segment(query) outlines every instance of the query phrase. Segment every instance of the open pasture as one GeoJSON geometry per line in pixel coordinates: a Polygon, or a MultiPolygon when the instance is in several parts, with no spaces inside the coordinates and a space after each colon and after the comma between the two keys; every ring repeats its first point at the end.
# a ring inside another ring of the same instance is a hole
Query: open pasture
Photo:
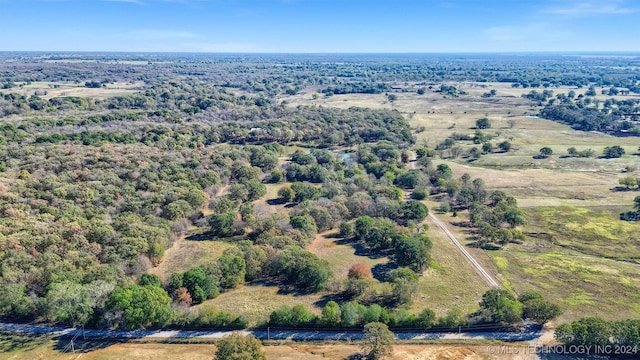
{"type": "Polygon", "coordinates": [[[15,87],[7,90],[1,90],[1,92],[7,92],[16,93],[28,97],[35,95],[47,100],[56,97],[88,97],[102,99],[118,96],[130,95],[140,91],[144,85],[143,81],[134,82],[110,83],[103,87],[97,88],[87,88],[83,84],[71,82],[43,82],[17,83],[15,87]]]}
{"type": "MultiPolygon", "coordinates": [[[[75,352],[60,350],[70,342],[65,338],[56,338],[48,336],[34,336],[6,335],[0,342],[0,359],[25,360],[39,359],[66,360],[84,359],[93,360],[113,360],[126,358],[136,360],[211,360],[216,352],[215,344],[206,342],[186,343],[164,343],[152,341],[136,340],[122,343],[105,341],[78,342],[75,352]]],[[[268,359],[291,360],[344,359],[360,351],[360,345],[355,343],[300,343],[284,342],[266,344],[263,349],[268,359]]],[[[481,360],[487,355],[487,346],[468,344],[463,345],[451,344],[396,344],[390,360],[425,360],[436,359],[459,360],[481,360]]],[[[507,359],[507,357],[499,357],[495,359],[507,359]]]]}

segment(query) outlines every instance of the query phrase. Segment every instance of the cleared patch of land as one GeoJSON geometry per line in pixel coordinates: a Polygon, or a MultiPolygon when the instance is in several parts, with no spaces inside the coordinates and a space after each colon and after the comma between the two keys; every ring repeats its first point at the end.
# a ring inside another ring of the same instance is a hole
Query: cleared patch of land
{"type": "Polygon", "coordinates": [[[629,174],[610,171],[544,169],[515,169],[501,170],[451,162],[446,162],[452,169],[456,178],[467,172],[473,178],[482,178],[489,189],[494,190],[502,190],[518,199],[519,206],[527,207],[564,205],[577,206],[631,206],[633,199],[637,194],[633,191],[611,191],[618,185],[618,179],[629,174]]]}
{"type": "Polygon", "coordinates": [[[383,265],[389,262],[388,257],[371,257],[363,254],[364,250],[362,245],[341,238],[336,231],[332,231],[321,234],[318,234],[315,240],[309,245],[308,250],[314,253],[320,258],[325,260],[330,264],[335,276],[337,280],[346,280],[349,268],[356,263],[363,263],[372,268],[378,265],[383,265]]]}
{"type": "Polygon", "coordinates": [[[293,306],[299,304],[304,304],[311,310],[319,314],[321,306],[324,306],[326,296],[330,295],[330,293],[322,292],[310,294],[299,294],[282,292],[276,284],[248,284],[221,294],[217,298],[209,300],[202,304],[213,305],[219,310],[227,312],[236,315],[242,315],[248,320],[250,325],[256,325],[268,320],[270,313],[285,305],[293,306]]]}
{"type": "Polygon", "coordinates": [[[516,291],[523,291],[529,288],[535,288],[561,304],[564,313],[560,320],[572,320],[589,315],[597,315],[607,319],[637,318],[640,314],[640,268],[637,234],[640,230],[640,224],[619,221],[616,208],[539,207],[526,209],[530,224],[523,230],[529,235],[524,244],[510,244],[502,250],[489,252],[502,274],[510,283],[516,291]]]}
{"type": "MultiPolygon", "coordinates": [[[[429,236],[433,244],[431,253],[432,261],[432,266],[423,272],[418,283],[418,290],[412,302],[409,306],[409,310],[417,313],[426,308],[434,310],[438,316],[444,316],[453,306],[467,312],[472,312],[478,309],[478,301],[482,295],[489,288],[471,266],[460,252],[442,232],[429,220],[425,223],[430,226],[429,236]]],[[[309,246],[309,250],[328,261],[338,280],[346,279],[348,270],[354,263],[365,263],[373,269],[385,264],[390,260],[386,257],[370,257],[363,254],[362,246],[336,237],[335,231],[320,236],[309,246]]],[[[381,283],[375,279],[372,284],[373,288],[379,288],[381,283]]]]}
{"type": "Polygon", "coordinates": [[[3,90],[0,92],[15,93],[29,97],[29,96],[36,95],[44,99],[48,99],[56,97],[64,97],[68,96],[75,97],[89,97],[102,99],[117,96],[129,95],[139,91],[144,87],[144,82],[139,82],[121,83],[111,83],[107,84],[103,87],[97,88],[87,88],[82,84],[71,82],[42,82],[20,83],[16,84],[16,86],[9,89],[3,90]]]}
{"type": "Polygon", "coordinates": [[[538,290],[549,299],[558,303],[563,310],[563,314],[557,321],[570,321],[587,316],[599,316],[606,319],[616,319],[637,318],[640,314],[640,308],[637,304],[640,300],[640,279],[638,275],[639,265],[586,255],[564,248],[541,244],[541,245],[528,244],[527,247],[535,246],[540,247],[546,246],[544,252],[536,252],[526,248],[511,245],[502,250],[489,252],[501,269],[502,273],[517,293],[532,288],[538,290]]]}
{"type": "MultiPolygon", "coordinates": [[[[410,309],[418,312],[425,308],[433,309],[439,316],[445,315],[448,310],[455,307],[466,313],[470,313],[478,309],[478,303],[483,293],[487,291],[489,287],[480,275],[474,269],[446,235],[429,218],[426,223],[430,226],[429,235],[433,245],[431,250],[432,264],[431,268],[425,271],[418,284],[418,291],[410,309]]],[[[477,259],[476,253],[472,255],[477,259]]],[[[486,270],[493,273],[490,268],[486,270]]],[[[485,263],[481,265],[486,268],[485,263]]]]}
{"type": "MultiPolygon", "coordinates": [[[[175,344],[131,342],[123,343],[92,341],[86,343],[78,342],[76,352],[62,351],[69,343],[69,339],[63,338],[53,338],[46,336],[25,336],[5,334],[0,341],[0,359],[26,360],[37,359],[72,360],[78,359],[99,360],[127,359],[146,360],[209,360],[213,358],[216,350],[215,344],[200,343],[194,344],[175,344]]],[[[457,360],[480,360],[485,358],[488,353],[487,346],[479,345],[433,344],[414,345],[410,344],[399,344],[394,346],[394,354],[387,359],[394,360],[403,360],[407,359],[416,360],[438,359],[457,360]]],[[[263,347],[268,359],[276,359],[287,360],[344,359],[360,351],[359,344],[339,343],[313,344],[292,343],[272,344],[263,347]]],[[[492,357],[496,359],[507,359],[507,357],[492,357]]]]}
{"type": "Polygon", "coordinates": [[[194,240],[178,239],[173,246],[166,251],[163,261],[158,267],[154,268],[150,271],[166,280],[173,272],[183,272],[188,270],[193,267],[201,265],[210,262],[215,262],[227,248],[231,247],[231,244],[223,241],[201,240],[194,240]]]}
{"type": "Polygon", "coordinates": [[[636,222],[620,221],[618,214],[625,209],[616,207],[606,208],[549,207],[539,207],[527,210],[529,224],[527,228],[533,235],[550,241],[556,245],[572,249],[588,255],[593,255],[606,258],[640,263],[640,240],[637,236],[640,231],[640,223],[636,222]]]}

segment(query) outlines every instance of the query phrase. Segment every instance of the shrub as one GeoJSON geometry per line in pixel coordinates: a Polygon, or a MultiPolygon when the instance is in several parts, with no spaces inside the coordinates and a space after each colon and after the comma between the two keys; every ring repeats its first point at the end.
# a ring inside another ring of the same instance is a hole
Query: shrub
{"type": "Polygon", "coordinates": [[[266,360],[266,355],[262,350],[260,341],[252,335],[245,336],[239,333],[235,332],[230,335],[222,339],[216,343],[216,352],[214,360],[239,360],[243,359],[250,360],[266,360]]]}
{"type": "Polygon", "coordinates": [[[339,226],[340,234],[340,236],[347,238],[352,236],[354,231],[353,230],[353,226],[351,223],[347,222],[341,222],[339,226]]]}
{"type": "Polygon", "coordinates": [[[157,275],[153,274],[145,273],[140,278],[138,282],[139,285],[144,286],[148,286],[146,285],[161,287],[162,285],[162,281],[157,275]]]}
{"type": "Polygon", "coordinates": [[[618,145],[613,145],[615,146],[609,146],[605,147],[603,153],[603,157],[608,158],[618,158],[623,157],[621,156],[625,154],[625,149],[618,145]]]}
{"type": "Polygon", "coordinates": [[[290,188],[292,187],[284,186],[278,190],[278,196],[286,202],[290,202],[294,199],[295,195],[295,192],[290,188]]]}
{"type": "Polygon", "coordinates": [[[209,222],[211,227],[211,231],[214,236],[223,237],[228,237],[232,236],[236,233],[235,224],[236,216],[235,212],[230,212],[232,211],[219,214],[215,214],[210,217],[209,222]]]}
{"type": "Polygon", "coordinates": [[[305,250],[297,246],[292,246],[280,252],[277,256],[271,269],[274,275],[283,275],[291,285],[302,291],[316,291],[324,288],[331,273],[327,262],[319,259],[316,255],[305,250]]]}
{"type": "Polygon", "coordinates": [[[415,189],[411,194],[411,198],[415,200],[423,200],[427,198],[428,193],[426,189],[415,189]]]}
{"type": "Polygon", "coordinates": [[[112,314],[111,319],[112,325],[122,326],[133,329],[145,328],[151,326],[160,326],[165,324],[171,317],[172,311],[170,306],[171,300],[163,288],[152,286],[144,286],[135,285],[122,288],[116,288],[109,296],[107,307],[112,314]]]}
{"type": "Polygon", "coordinates": [[[356,263],[349,269],[348,274],[348,279],[369,279],[373,278],[373,275],[371,270],[366,264],[362,263],[356,263]]]}
{"type": "Polygon", "coordinates": [[[483,118],[476,120],[476,127],[479,129],[487,129],[491,128],[491,124],[488,118],[485,117],[483,118]]]}

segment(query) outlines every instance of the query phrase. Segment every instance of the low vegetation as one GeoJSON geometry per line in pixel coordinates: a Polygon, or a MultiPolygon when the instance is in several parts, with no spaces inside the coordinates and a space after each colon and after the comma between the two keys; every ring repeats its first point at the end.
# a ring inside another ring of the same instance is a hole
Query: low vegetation
{"type": "Polygon", "coordinates": [[[640,344],[640,334],[638,331],[640,323],[638,320],[606,321],[597,317],[587,317],[572,322],[559,325],[555,331],[555,337],[561,344],[572,346],[586,346],[597,347],[601,349],[609,349],[615,347],[615,354],[633,357],[637,355],[640,344]]]}

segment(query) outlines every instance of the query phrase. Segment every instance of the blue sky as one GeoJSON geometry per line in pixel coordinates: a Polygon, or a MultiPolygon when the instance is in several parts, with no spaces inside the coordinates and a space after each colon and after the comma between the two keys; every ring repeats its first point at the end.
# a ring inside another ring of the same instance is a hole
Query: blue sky
{"type": "Polygon", "coordinates": [[[507,52],[548,51],[640,51],[640,0],[344,0],[0,0],[0,51],[121,51],[144,52],[507,52]]]}

